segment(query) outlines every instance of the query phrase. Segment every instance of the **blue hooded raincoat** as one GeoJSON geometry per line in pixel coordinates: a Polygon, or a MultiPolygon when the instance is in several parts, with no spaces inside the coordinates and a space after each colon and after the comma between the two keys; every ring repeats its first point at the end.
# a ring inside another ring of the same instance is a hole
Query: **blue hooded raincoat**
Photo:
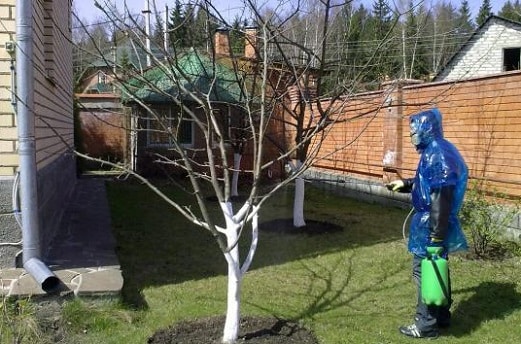
{"type": "Polygon", "coordinates": [[[411,133],[416,133],[416,149],[421,154],[411,192],[412,196],[412,202],[415,212],[411,220],[408,247],[409,252],[422,257],[426,256],[426,249],[431,233],[431,190],[448,186],[454,187],[454,192],[448,220],[448,226],[443,245],[448,253],[469,248],[457,216],[462,205],[468,177],[468,169],[461,155],[454,145],[443,138],[442,117],[438,109],[432,109],[410,116],[411,133]]]}

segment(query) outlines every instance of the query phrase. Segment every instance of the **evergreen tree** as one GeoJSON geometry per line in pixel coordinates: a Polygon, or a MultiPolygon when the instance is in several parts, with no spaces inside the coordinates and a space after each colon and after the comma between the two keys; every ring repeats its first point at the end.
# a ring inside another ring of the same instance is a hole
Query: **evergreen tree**
{"type": "Polygon", "coordinates": [[[431,72],[434,74],[438,73],[448,62],[467,40],[474,29],[470,16],[468,1],[463,1],[459,9],[457,9],[449,2],[443,2],[439,3],[435,6],[433,19],[431,18],[433,29],[431,44],[432,48],[432,53],[430,57],[432,63],[431,72]]]}
{"type": "Polygon", "coordinates": [[[476,19],[476,23],[480,26],[493,14],[491,5],[490,0],[483,0],[483,2],[480,8],[476,19]]]}
{"type": "Polygon", "coordinates": [[[135,68],[130,59],[129,53],[127,49],[123,49],[120,54],[119,59],[119,70],[123,79],[127,78],[134,73],[135,69],[135,68]]]}
{"type": "Polygon", "coordinates": [[[400,69],[403,78],[426,79],[429,75],[429,71],[427,51],[427,47],[430,42],[425,38],[433,35],[428,35],[427,31],[433,31],[429,29],[430,17],[422,5],[415,12],[415,4],[411,1],[409,5],[409,10],[407,13],[406,20],[402,28],[402,52],[400,69]]]}
{"type": "Polygon", "coordinates": [[[379,82],[383,81],[396,75],[396,62],[393,58],[396,54],[396,43],[391,40],[392,36],[391,32],[393,28],[393,14],[390,6],[387,0],[374,0],[372,11],[372,15],[369,20],[369,31],[372,37],[372,42],[368,46],[371,50],[369,53],[372,58],[370,62],[370,67],[367,71],[368,76],[379,82]]]}
{"type": "Polygon", "coordinates": [[[152,36],[152,40],[157,46],[162,47],[164,46],[164,23],[159,13],[155,13],[155,23],[154,30],[152,36]]]}
{"type": "Polygon", "coordinates": [[[230,33],[230,42],[232,53],[236,56],[241,56],[244,52],[245,36],[244,31],[247,26],[247,21],[243,20],[241,21],[240,17],[236,16],[233,21],[232,26],[230,33]]]}
{"type": "Polygon", "coordinates": [[[459,35],[468,35],[474,32],[475,26],[471,18],[470,10],[468,0],[463,0],[458,12],[458,15],[456,19],[456,33],[459,35]]]}
{"type": "Polygon", "coordinates": [[[366,41],[373,39],[367,38],[368,32],[366,25],[368,23],[370,14],[366,8],[362,5],[355,9],[352,2],[347,2],[342,7],[338,14],[332,30],[334,37],[331,47],[328,51],[332,72],[327,74],[324,85],[326,92],[334,89],[340,85],[351,88],[357,88],[356,86],[363,76],[364,66],[368,59],[370,50],[365,51],[366,41]]]}
{"type": "Polygon", "coordinates": [[[184,14],[183,7],[180,0],[176,0],[174,7],[171,11],[170,16],[170,21],[168,25],[169,30],[169,34],[170,44],[172,47],[179,48],[187,47],[187,31],[188,29],[184,23],[185,19],[184,14]]]}
{"type": "Polygon", "coordinates": [[[184,10],[183,15],[183,25],[185,28],[185,35],[186,35],[184,43],[184,47],[195,47],[196,40],[197,34],[194,32],[198,29],[195,26],[196,9],[191,3],[187,3],[184,10]]]}
{"type": "Polygon", "coordinates": [[[372,13],[372,29],[375,39],[379,40],[383,39],[389,32],[392,26],[392,20],[393,18],[391,9],[387,0],[374,0],[373,4],[372,13]]]}
{"type": "Polygon", "coordinates": [[[509,0],[503,5],[503,6],[501,10],[499,11],[498,15],[504,18],[519,22],[521,22],[521,5],[519,0],[517,0],[513,3],[509,0]]]}
{"type": "Polygon", "coordinates": [[[218,27],[217,20],[210,15],[208,10],[205,6],[200,6],[195,14],[194,23],[192,30],[192,38],[194,47],[203,48],[207,51],[209,51],[209,45],[212,40],[213,34],[218,27]]]}

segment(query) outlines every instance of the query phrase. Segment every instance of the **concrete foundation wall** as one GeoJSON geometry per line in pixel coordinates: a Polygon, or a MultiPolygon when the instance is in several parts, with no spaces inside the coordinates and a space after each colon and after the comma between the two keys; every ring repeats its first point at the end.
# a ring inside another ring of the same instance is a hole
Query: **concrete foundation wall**
{"type": "MultiPolygon", "coordinates": [[[[76,163],[73,154],[66,154],[38,172],[38,199],[39,205],[40,243],[42,251],[42,258],[44,261],[50,241],[52,240],[60,227],[64,212],[75,188],[77,179],[76,174],[76,163]]],[[[21,229],[16,220],[13,211],[12,201],[13,179],[4,179],[0,181],[0,243],[14,243],[19,242],[22,238],[22,234],[21,229]]],[[[22,263],[21,254],[22,246],[6,245],[0,244],[0,268],[9,268],[18,266],[22,263]]]]}
{"type": "Polygon", "coordinates": [[[21,230],[15,219],[13,212],[12,200],[13,178],[8,179],[6,178],[0,180],[0,254],[0,268],[7,267],[14,267],[16,254],[21,250],[21,246],[5,245],[7,243],[18,243],[21,239],[21,230]]]}
{"type": "MultiPolygon", "coordinates": [[[[382,204],[384,206],[390,206],[408,209],[412,208],[410,194],[403,194],[389,191],[382,183],[359,179],[340,174],[326,172],[314,169],[310,169],[304,174],[304,178],[314,186],[342,196],[362,200],[366,202],[382,204]]],[[[521,214],[517,214],[512,220],[509,226],[505,228],[505,238],[517,241],[521,240],[521,214]]]]}
{"type": "Polygon", "coordinates": [[[411,208],[410,195],[397,193],[389,191],[381,182],[376,182],[354,178],[346,175],[326,172],[315,169],[309,169],[304,175],[305,180],[312,183],[312,185],[342,196],[356,199],[371,203],[377,203],[386,206],[391,206],[403,208],[411,208]]]}

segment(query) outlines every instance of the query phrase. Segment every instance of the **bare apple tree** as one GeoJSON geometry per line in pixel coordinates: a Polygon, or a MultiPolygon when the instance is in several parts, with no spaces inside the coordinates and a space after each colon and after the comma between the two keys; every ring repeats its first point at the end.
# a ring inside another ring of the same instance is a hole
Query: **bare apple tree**
{"type": "MultiPolygon", "coordinates": [[[[155,31],[151,31],[150,14],[166,11],[157,9],[153,0],[145,11],[145,23],[127,11],[122,14],[106,4],[97,4],[113,27],[113,39],[122,38],[136,58],[133,63],[126,58],[124,63],[101,49],[93,53],[113,68],[112,81],[126,106],[130,107],[127,124],[132,164],[121,164],[110,162],[78,152],[79,157],[103,162],[142,181],[191,222],[210,232],[217,242],[228,265],[228,285],[226,319],[222,343],[236,343],[239,331],[241,283],[252,262],[258,243],[259,211],[268,199],[289,183],[295,181],[294,226],[303,226],[304,182],[302,175],[319,157],[319,147],[333,125],[342,119],[342,108],[353,89],[345,84],[327,88],[327,77],[333,68],[328,56],[328,42],[335,38],[331,28],[345,4],[328,0],[308,2],[280,2],[275,8],[249,0],[243,2],[246,25],[229,24],[210,1],[199,0],[167,11],[163,19],[157,15],[155,31]],[[198,207],[194,209],[170,198],[146,176],[151,168],[164,170],[171,176],[185,176],[198,207]],[[317,13],[313,29],[302,30],[302,21],[298,20],[301,10],[312,10],[317,13]],[[245,260],[241,261],[239,253],[239,241],[246,231],[251,232],[245,260]],[[248,182],[242,198],[237,198],[239,176],[248,182]],[[220,219],[211,214],[216,199],[221,211],[220,219]],[[237,39],[245,48],[245,53],[236,53],[237,39]],[[263,183],[266,179],[275,175],[278,182],[263,183]],[[327,101],[321,98],[326,93],[327,101]]],[[[378,108],[367,111],[367,116],[375,116],[378,108]]]]}

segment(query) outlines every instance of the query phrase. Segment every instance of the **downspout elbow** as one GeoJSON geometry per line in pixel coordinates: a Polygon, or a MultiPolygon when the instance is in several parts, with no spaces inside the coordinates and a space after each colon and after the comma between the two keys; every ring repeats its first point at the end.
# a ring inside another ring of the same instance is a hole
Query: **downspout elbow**
{"type": "Polygon", "coordinates": [[[31,258],[24,262],[23,266],[27,273],[31,275],[40,286],[42,290],[48,293],[52,293],[58,290],[61,283],[59,279],[47,266],[47,265],[37,258],[31,258]]]}

